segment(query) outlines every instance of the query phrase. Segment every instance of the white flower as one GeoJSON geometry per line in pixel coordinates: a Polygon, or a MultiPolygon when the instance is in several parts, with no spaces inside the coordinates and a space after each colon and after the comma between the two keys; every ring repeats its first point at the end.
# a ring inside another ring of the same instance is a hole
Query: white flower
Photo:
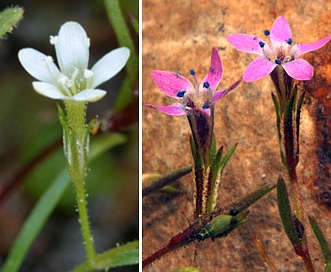
{"type": "Polygon", "coordinates": [[[88,69],[89,51],[90,41],[81,25],[75,22],[67,22],[61,26],[58,36],[50,36],[50,43],[54,45],[60,71],[54,63],[53,58],[31,48],[25,48],[20,50],[18,54],[19,61],[27,72],[39,81],[33,82],[33,86],[36,92],[47,97],[54,99],[70,100],[90,102],[94,102],[100,100],[106,93],[104,90],[96,89],[96,87],[113,77],[123,68],[129,58],[130,52],[128,48],[124,47],[113,50],[100,59],[90,70],[88,69]]]}

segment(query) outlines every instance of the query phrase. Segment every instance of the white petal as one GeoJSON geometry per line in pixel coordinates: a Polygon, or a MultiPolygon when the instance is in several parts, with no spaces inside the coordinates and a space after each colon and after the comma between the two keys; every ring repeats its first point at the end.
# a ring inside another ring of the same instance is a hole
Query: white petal
{"type": "Polygon", "coordinates": [[[95,102],[103,98],[106,93],[107,92],[102,90],[96,89],[86,89],[73,96],[72,99],[76,101],[94,102],[95,102]]]}
{"type": "Polygon", "coordinates": [[[37,93],[52,99],[68,99],[68,97],[63,94],[58,88],[51,84],[43,82],[33,82],[33,87],[37,93]]]}
{"type": "Polygon", "coordinates": [[[108,80],[117,74],[125,65],[130,55],[130,51],[127,47],[122,47],[117,49],[113,50],[100,59],[92,68],[91,70],[94,72],[93,87],[96,87],[108,80]]]}
{"type": "Polygon", "coordinates": [[[89,40],[87,36],[85,31],[81,25],[75,22],[67,22],[61,26],[57,39],[53,39],[55,47],[57,58],[61,71],[70,78],[75,68],[77,68],[80,70],[84,70],[88,67],[89,53],[89,40]]]}
{"type": "Polygon", "coordinates": [[[30,48],[26,48],[20,50],[18,54],[19,61],[24,68],[30,75],[39,80],[44,82],[56,84],[56,80],[60,73],[57,67],[51,59],[51,57],[47,56],[40,52],[34,49],[30,48]]]}

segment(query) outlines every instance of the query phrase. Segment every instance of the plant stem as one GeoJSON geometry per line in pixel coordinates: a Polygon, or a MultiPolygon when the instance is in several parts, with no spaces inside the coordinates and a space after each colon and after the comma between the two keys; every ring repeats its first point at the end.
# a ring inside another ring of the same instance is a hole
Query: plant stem
{"type": "Polygon", "coordinates": [[[79,220],[85,248],[87,255],[89,261],[93,260],[96,254],[94,246],[94,242],[90,228],[88,213],[87,208],[87,204],[85,191],[84,180],[76,180],[78,181],[74,182],[76,191],[77,201],[77,205],[79,216],[79,220]]]}
{"type": "Polygon", "coordinates": [[[85,117],[86,103],[84,102],[70,101],[65,101],[66,114],[64,115],[60,113],[60,120],[62,124],[64,136],[63,135],[64,147],[64,151],[67,161],[68,171],[75,187],[77,199],[76,198],[79,216],[79,220],[85,248],[88,260],[92,261],[96,255],[94,247],[94,242],[90,228],[85,191],[85,178],[87,171],[87,162],[89,151],[89,126],[86,125],[85,117]]]}

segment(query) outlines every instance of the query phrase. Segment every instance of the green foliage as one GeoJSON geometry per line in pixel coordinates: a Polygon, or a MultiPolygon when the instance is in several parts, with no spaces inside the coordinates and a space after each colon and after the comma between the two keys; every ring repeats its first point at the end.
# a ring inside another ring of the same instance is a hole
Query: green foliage
{"type": "Polygon", "coordinates": [[[324,259],[324,261],[326,264],[331,262],[331,252],[326,239],[315,218],[311,216],[309,216],[309,221],[311,225],[317,240],[318,240],[324,259]]]}
{"type": "Polygon", "coordinates": [[[81,272],[94,271],[97,269],[106,269],[124,266],[129,265],[138,264],[139,260],[139,244],[138,240],[133,242],[130,242],[124,245],[116,247],[96,256],[91,262],[87,261],[79,266],[72,270],[72,272],[81,272]]]}

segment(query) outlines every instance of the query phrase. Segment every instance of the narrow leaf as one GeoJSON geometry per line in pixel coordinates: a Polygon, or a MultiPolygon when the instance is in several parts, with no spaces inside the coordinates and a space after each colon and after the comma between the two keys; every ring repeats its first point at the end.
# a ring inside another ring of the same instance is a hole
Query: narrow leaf
{"type": "Polygon", "coordinates": [[[221,210],[225,211],[224,210],[228,213],[229,213],[234,210],[241,212],[245,210],[251,206],[253,204],[272,190],[277,186],[275,185],[265,185],[255,191],[228,205],[223,209],[221,210]]]}
{"type": "Polygon", "coordinates": [[[220,175],[222,175],[224,169],[227,163],[230,159],[234,152],[237,146],[237,142],[235,145],[230,148],[230,149],[224,157],[221,162],[220,169],[221,167],[220,175]]]}
{"type": "Polygon", "coordinates": [[[118,247],[110,249],[103,253],[98,255],[91,261],[87,261],[79,266],[72,270],[72,272],[82,272],[93,271],[97,269],[100,270],[107,270],[110,268],[120,267],[122,266],[138,264],[139,262],[139,241],[134,241],[118,247]]]}
{"type": "Polygon", "coordinates": [[[291,208],[285,183],[281,176],[278,179],[277,186],[277,190],[278,206],[280,215],[283,225],[285,231],[294,248],[297,249],[295,248],[301,247],[301,243],[295,230],[294,221],[293,223],[291,208]]]}
{"type": "Polygon", "coordinates": [[[325,237],[316,220],[313,216],[309,216],[309,221],[311,225],[317,240],[318,240],[324,259],[324,261],[326,264],[331,261],[331,252],[325,237]]]}
{"type": "Polygon", "coordinates": [[[149,174],[151,175],[144,174],[143,176],[142,191],[142,195],[143,197],[158,190],[171,183],[192,172],[192,166],[188,166],[181,168],[173,171],[164,175],[156,174],[149,174]]]}

